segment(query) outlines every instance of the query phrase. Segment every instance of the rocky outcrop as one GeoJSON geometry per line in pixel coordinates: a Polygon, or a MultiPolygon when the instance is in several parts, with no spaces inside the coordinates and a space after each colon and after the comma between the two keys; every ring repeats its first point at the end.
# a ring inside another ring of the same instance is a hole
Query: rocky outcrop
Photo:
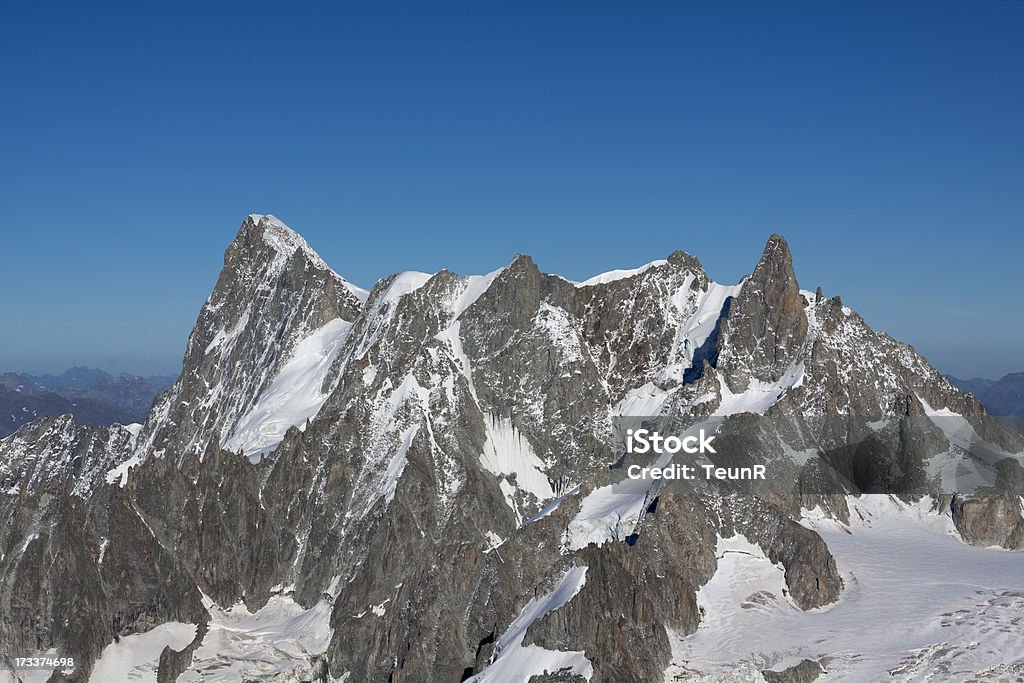
{"type": "Polygon", "coordinates": [[[148,630],[169,620],[202,624],[207,617],[197,586],[171,551],[158,543],[124,490],[107,485],[87,501],[68,493],[66,488],[25,498],[17,508],[4,542],[7,549],[0,564],[4,581],[0,586],[0,640],[9,652],[41,652],[52,649],[81,657],[84,665],[67,680],[84,681],[103,647],[113,639],[148,630]],[[20,552],[11,552],[11,541],[25,537],[19,531],[45,520],[28,538],[20,552]]]}
{"type": "Polygon", "coordinates": [[[805,659],[798,663],[781,671],[767,670],[762,670],[762,674],[768,683],[811,683],[816,680],[825,671],[819,662],[812,660],[805,659]]]}
{"type": "Polygon", "coordinates": [[[1021,514],[1024,507],[1024,469],[1016,458],[1005,458],[998,463],[996,480],[993,487],[980,490],[970,495],[953,497],[949,502],[955,526],[963,538],[976,545],[987,546],[998,546],[1014,550],[1024,550],[1024,519],[1021,514]]]}
{"type": "Polygon", "coordinates": [[[70,414],[55,418],[43,418],[24,426],[14,434],[0,441],[0,490],[12,495],[45,490],[58,490],[65,487],[80,497],[87,498],[106,481],[108,473],[128,458],[134,446],[136,432],[120,425],[95,428],[77,424],[70,414]]]}

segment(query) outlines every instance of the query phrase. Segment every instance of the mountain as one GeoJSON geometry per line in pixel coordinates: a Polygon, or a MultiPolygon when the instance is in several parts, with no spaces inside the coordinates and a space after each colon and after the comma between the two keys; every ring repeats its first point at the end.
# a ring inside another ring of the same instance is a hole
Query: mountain
{"type": "Polygon", "coordinates": [[[354,286],[332,271],[302,238],[271,216],[250,216],[224,255],[224,267],[187,343],[182,375],[169,391],[159,399],[140,437],[146,453],[154,451],[180,460],[190,455],[202,456],[211,442],[253,456],[277,446],[290,426],[302,426],[306,419],[315,415],[339,379],[332,367],[368,293],[354,286]]]}
{"type": "Polygon", "coordinates": [[[77,367],[69,370],[56,377],[46,375],[29,379],[68,399],[84,398],[111,405],[129,412],[135,416],[140,416],[139,423],[145,419],[157,395],[172,385],[175,379],[161,376],[142,377],[123,373],[115,377],[101,370],[77,367]]]}
{"type": "Polygon", "coordinates": [[[869,680],[949,669],[945,658],[964,653],[976,667],[1024,672],[1015,648],[974,647],[1002,624],[1024,556],[970,545],[1024,548],[1022,438],[989,419],[978,400],[956,388],[910,347],[872,329],[838,298],[799,289],[786,240],[773,234],[750,275],[734,286],[712,282],[697,258],[680,251],[638,269],[613,271],[579,283],[541,272],[525,254],[489,275],[400,272],[363,291],[332,270],[301,237],[273,216],[252,215],[243,222],[188,341],[181,376],[156,401],[141,429],[86,427],[66,418],[43,418],[0,443],[0,652],[75,652],[81,664],[52,680],[130,680],[535,681],[757,680],[797,665],[869,680]],[[772,471],[772,486],[631,480],[617,438],[626,426],[662,424],[712,433],[717,450],[703,461],[712,469],[763,464],[772,471]],[[974,571],[969,582],[945,579],[945,556],[974,571]],[[917,596],[909,623],[891,608],[901,591],[917,596]],[[878,489],[899,495],[860,497],[878,489]]]}
{"type": "Polygon", "coordinates": [[[987,379],[976,378],[969,380],[962,380],[949,376],[951,382],[963,390],[976,395],[990,414],[1003,417],[1005,422],[1020,431],[1024,431],[1024,373],[1010,373],[995,381],[987,379]]]}
{"type": "Polygon", "coordinates": [[[996,383],[996,381],[984,378],[960,379],[952,375],[946,375],[947,379],[956,386],[966,392],[972,393],[980,398],[986,390],[996,383]]]}
{"type": "Polygon", "coordinates": [[[39,385],[52,390],[64,388],[81,389],[86,389],[98,378],[112,379],[110,375],[102,370],[80,366],[76,366],[58,375],[43,375],[33,378],[39,385]]]}
{"type": "Polygon", "coordinates": [[[124,374],[116,378],[101,370],[77,367],[56,376],[51,375],[35,376],[27,374],[9,373],[0,374],[0,437],[13,433],[22,425],[39,417],[72,414],[79,423],[92,426],[140,423],[145,420],[156,396],[173,384],[174,378],[156,376],[148,378],[124,374]]]}

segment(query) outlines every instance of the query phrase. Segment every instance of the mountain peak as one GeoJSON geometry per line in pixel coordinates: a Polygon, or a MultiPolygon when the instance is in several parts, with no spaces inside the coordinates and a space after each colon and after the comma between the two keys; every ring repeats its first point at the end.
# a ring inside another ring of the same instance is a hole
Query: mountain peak
{"type": "Polygon", "coordinates": [[[776,275],[781,274],[786,280],[795,279],[792,262],[792,254],[786,240],[781,234],[773,233],[768,239],[759,262],[754,272],[754,279],[760,274],[765,275],[776,275]]]}
{"type": "Polygon", "coordinates": [[[314,269],[327,272],[343,283],[347,290],[360,301],[365,301],[368,295],[367,291],[351,283],[332,269],[307,242],[301,235],[275,216],[271,214],[250,214],[243,222],[235,238],[225,253],[225,267],[231,263],[250,264],[260,268],[267,260],[272,264],[271,270],[276,273],[280,272],[297,254],[314,269]],[[251,258],[255,251],[257,258],[251,258]]]}
{"type": "Polygon", "coordinates": [[[720,339],[720,346],[727,347],[720,362],[728,383],[734,391],[744,391],[753,379],[771,383],[778,380],[787,372],[807,334],[808,324],[792,262],[792,255],[784,237],[776,233],[770,236],[759,261],[731,308],[720,339]]]}
{"type": "Polygon", "coordinates": [[[228,251],[238,243],[248,248],[257,247],[262,243],[280,255],[282,261],[289,259],[297,252],[301,252],[315,267],[324,270],[332,270],[326,263],[299,234],[274,215],[268,214],[250,214],[243,223],[236,237],[228,251]]]}
{"type": "Polygon", "coordinates": [[[295,232],[278,218],[272,214],[261,214],[253,213],[246,217],[255,224],[264,223],[273,224],[277,226],[293,232],[295,232]]]}
{"type": "MultiPolygon", "coordinates": [[[[312,370],[328,372],[340,339],[358,315],[367,294],[331,270],[302,237],[273,215],[249,215],[224,254],[224,267],[191,332],[179,380],[162,398],[139,438],[139,453],[161,452],[182,460],[192,455],[203,456],[211,443],[244,447],[248,442],[238,436],[239,430],[259,417],[261,396],[280,403],[287,391],[271,383],[285,372],[284,385],[295,378],[287,374],[312,370]],[[219,404],[213,416],[204,413],[204,405],[219,404]]],[[[322,382],[313,381],[310,401],[295,409],[299,415],[321,397],[322,382]]],[[[301,416],[287,426],[302,424],[301,416]]]]}

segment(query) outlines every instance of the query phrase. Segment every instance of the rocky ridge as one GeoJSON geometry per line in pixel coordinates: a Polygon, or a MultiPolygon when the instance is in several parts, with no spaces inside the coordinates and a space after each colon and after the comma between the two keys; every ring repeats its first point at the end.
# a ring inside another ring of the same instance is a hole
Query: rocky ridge
{"type": "MultiPolygon", "coordinates": [[[[196,638],[186,653],[163,652],[160,678],[189,680],[205,671],[204,637],[239,602],[258,614],[285,600],[329,618],[329,640],[314,664],[343,680],[505,680],[553,674],[609,681],[656,680],[671,662],[670,633],[691,633],[702,620],[693,594],[715,573],[715,539],[742,533],[782,567],[792,600],[804,610],[834,602],[844,586],[822,538],[797,522],[802,505],[821,504],[843,514],[841,497],[820,495],[764,497],[650,488],[632,497],[620,495],[610,481],[613,421],[624,415],[722,419],[722,435],[736,434],[753,454],[803,467],[788,454],[796,445],[841,454],[864,435],[805,418],[863,416],[885,423],[880,436],[919,467],[957,453],[940,427],[910,429],[910,419],[939,414],[961,420],[1009,451],[1024,449],[1012,434],[983,423],[982,406],[941,377],[914,350],[872,330],[842,302],[799,290],[786,241],[774,234],[750,277],[732,287],[712,282],[696,258],[680,252],[644,268],[576,284],[542,272],[524,255],[485,277],[401,272],[364,293],[330,270],[303,240],[272,216],[251,216],[225,254],[225,267],[190,336],[180,379],[155,405],[139,436],[78,427],[65,420],[30,425],[0,442],[5,514],[15,522],[1,533],[0,623],[9,624],[0,639],[12,648],[76,650],[87,665],[66,677],[82,681],[107,643],[169,621],[196,624],[196,638]],[[799,439],[763,421],[751,428],[744,421],[757,414],[801,419],[799,439]],[[59,604],[79,605],[76,624],[63,624],[59,604]],[[70,585],[65,578],[72,565],[83,567],[70,585]]],[[[983,522],[961,526],[968,540],[990,538],[983,522]]],[[[280,674],[310,661],[279,661],[280,674]]]]}

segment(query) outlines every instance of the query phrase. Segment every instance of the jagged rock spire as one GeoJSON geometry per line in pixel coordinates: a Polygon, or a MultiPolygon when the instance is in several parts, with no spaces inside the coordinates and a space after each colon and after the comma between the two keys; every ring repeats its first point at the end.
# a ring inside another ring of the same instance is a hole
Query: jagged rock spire
{"type": "Polygon", "coordinates": [[[806,336],[808,325],[803,302],[792,264],[792,255],[785,238],[778,234],[771,234],[759,261],[752,274],[745,282],[740,294],[732,305],[719,340],[721,354],[719,363],[732,390],[741,391],[747,388],[751,379],[773,382],[779,379],[789,367],[806,336]]]}

